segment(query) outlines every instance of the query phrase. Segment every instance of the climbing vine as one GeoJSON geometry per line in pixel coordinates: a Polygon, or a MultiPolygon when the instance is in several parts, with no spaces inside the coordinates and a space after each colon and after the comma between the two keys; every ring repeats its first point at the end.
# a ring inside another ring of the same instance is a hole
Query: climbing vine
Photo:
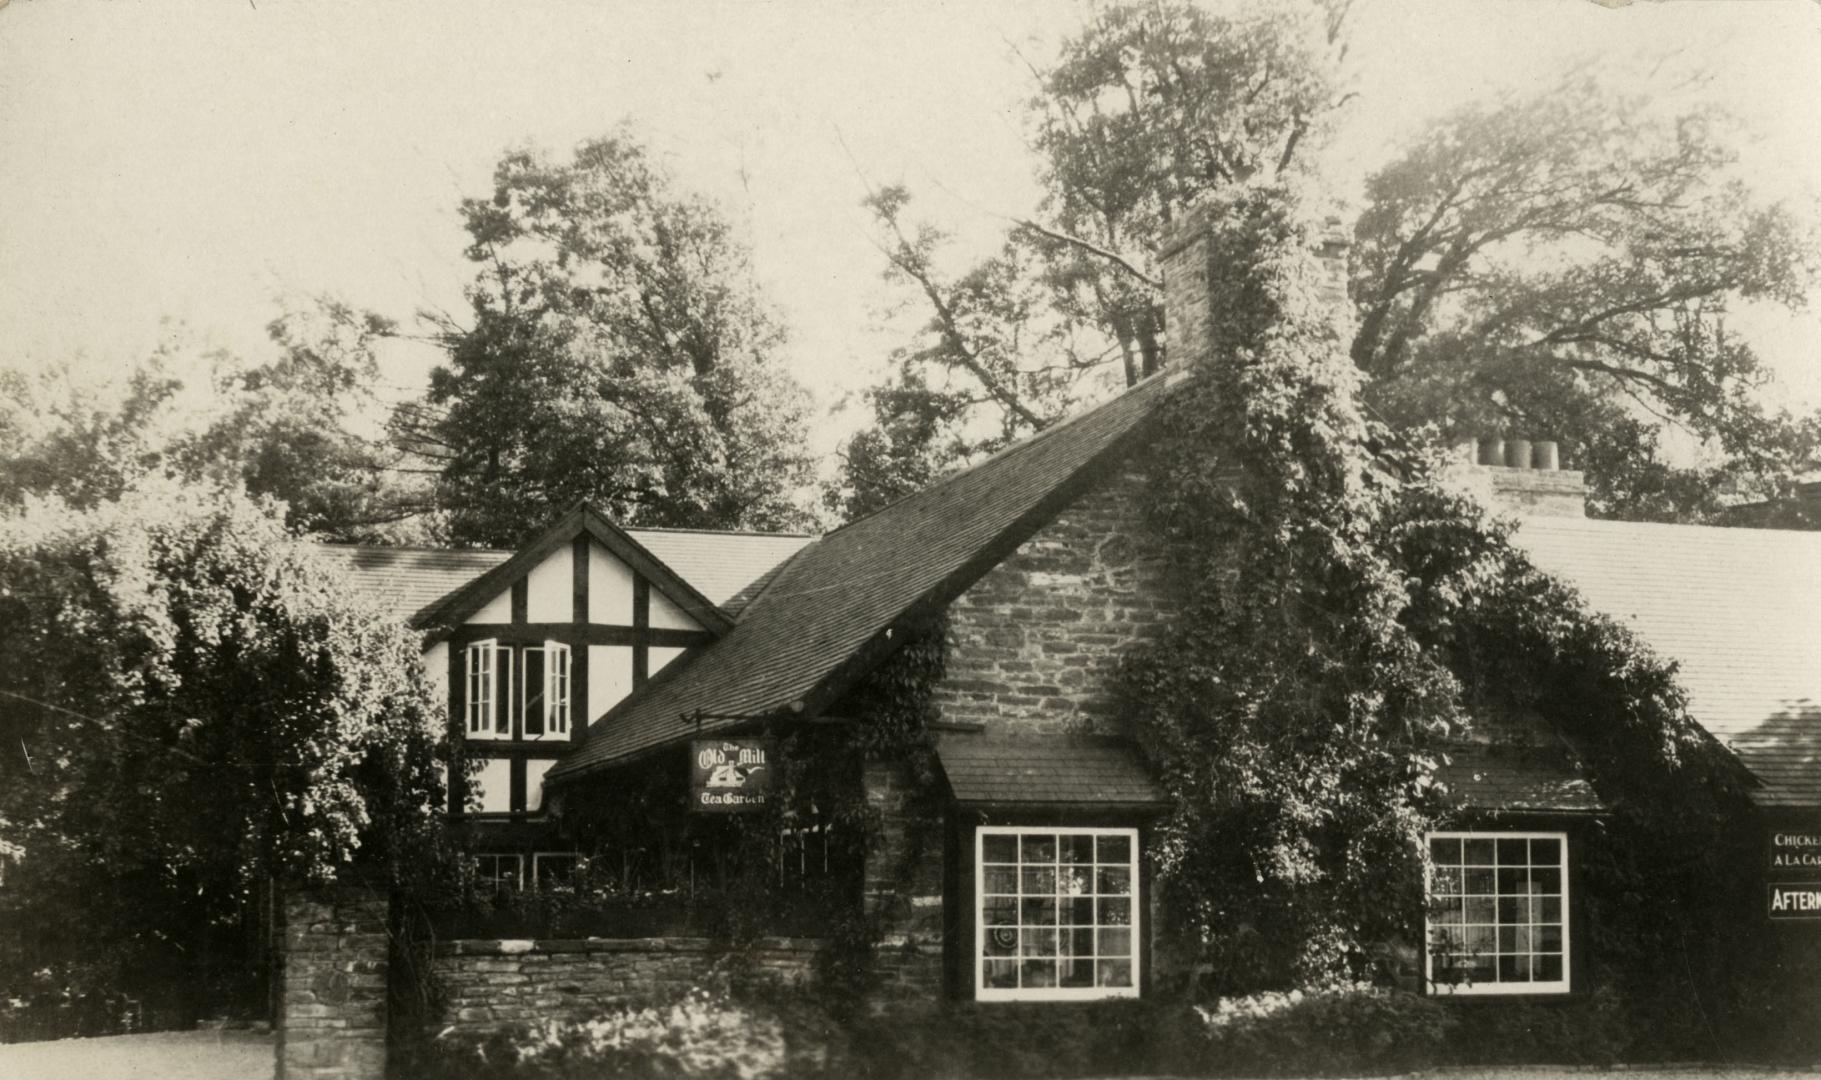
{"type": "MultiPolygon", "coordinates": [[[[1163,635],[1127,656],[1115,680],[1173,799],[1152,852],[1172,915],[1230,991],[1306,986],[1369,976],[1387,941],[1421,941],[1422,834],[1450,817],[1455,802],[1437,775],[1451,744],[1488,718],[1520,711],[1539,714],[1579,752],[1612,814],[1589,846],[1587,873],[1622,896],[1657,894],[1670,900],[1671,918],[1619,914],[1603,923],[1612,950],[1635,960],[1671,958],[1669,938],[1715,913],[1724,831],[1749,818],[1740,769],[1690,718],[1671,665],[1532,565],[1472,500],[1449,489],[1433,439],[1391,433],[1361,414],[1358,381],[1297,199],[1281,191],[1256,187],[1202,205],[1211,240],[1211,350],[1163,410],[1152,439],[1146,511],[1170,546],[1179,602],[1163,635]]],[[[1698,975],[1673,980],[1693,994],[1698,975]]]]}

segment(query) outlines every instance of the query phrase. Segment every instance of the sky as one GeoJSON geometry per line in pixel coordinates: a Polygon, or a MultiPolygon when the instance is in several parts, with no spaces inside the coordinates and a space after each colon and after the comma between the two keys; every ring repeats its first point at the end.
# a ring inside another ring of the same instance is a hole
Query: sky
{"type": "MultiPolygon", "coordinates": [[[[961,251],[988,249],[1008,218],[1032,212],[1039,196],[1024,138],[1023,103],[1034,89],[1022,56],[1040,59],[1092,8],[1076,0],[839,3],[829,0],[669,3],[342,3],[0,0],[0,365],[30,368],[72,358],[86,378],[109,382],[178,323],[198,345],[266,356],[265,326],[285,305],[325,292],[407,323],[423,308],[461,313],[470,266],[463,258],[459,200],[489,193],[491,168],[505,149],[529,146],[560,154],[628,119],[686,186],[718,199],[752,246],[758,278],[793,332],[787,360],[824,409],[877,378],[896,337],[888,318],[907,298],[885,280],[861,200],[871,184],[907,183],[925,213],[957,232],[961,251]]],[[[1582,55],[1603,63],[1699,60],[1710,76],[1700,91],[1735,111],[1755,133],[1745,164],[1767,197],[1817,200],[1821,185],[1821,1],[1802,0],[1357,0],[1352,59],[1359,91],[1327,166],[1345,193],[1426,119],[1468,101],[1551,82],[1563,61],[1582,55]]],[[[1778,401],[1821,407],[1821,313],[1792,318],[1745,312],[1737,320],[1782,378],[1778,401]]],[[[390,393],[418,393],[435,353],[403,341],[384,355],[390,393]]],[[[852,408],[815,427],[822,452],[861,419],[852,408]]]]}

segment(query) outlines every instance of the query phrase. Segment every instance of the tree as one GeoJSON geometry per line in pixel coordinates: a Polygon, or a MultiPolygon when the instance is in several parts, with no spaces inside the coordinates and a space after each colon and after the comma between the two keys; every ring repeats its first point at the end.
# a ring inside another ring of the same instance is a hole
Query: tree
{"type": "MultiPolygon", "coordinates": [[[[1766,377],[1748,343],[1724,331],[1726,307],[1748,301],[1800,306],[1814,281],[1815,242],[1787,208],[1761,205],[1731,176],[1738,131],[1704,106],[1669,109],[1580,73],[1536,96],[1463,109],[1436,120],[1369,180],[1357,223],[1351,288],[1360,316],[1350,355],[1368,378],[1366,404],[1401,427],[1434,422],[1466,435],[1505,431],[1564,440],[1592,482],[1595,512],[1640,518],[1704,517],[1727,491],[1786,495],[1794,476],[1818,463],[1821,420],[1776,414],[1759,401],[1766,377]],[[1686,464],[1690,440],[1706,451],[1702,464],[1686,464]]],[[[1142,0],[1101,10],[1041,72],[1032,114],[1046,219],[1019,221],[1000,255],[954,285],[918,278],[936,231],[903,226],[904,194],[873,198],[892,272],[915,280],[938,313],[922,345],[901,355],[893,383],[947,388],[938,417],[928,397],[875,396],[874,445],[886,430],[938,435],[925,452],[949,458],[978,449],[949,435],[1001,422],[1022,433],[1054,420],[1067,402],[1105,392],[1093,373],[1118,357],[1125,384],[1156,369],[1162,354],[1158,248],[1186,207],[1235,188],[1306,177],[1311,152],[1342,115],[1347,4],[1288,3],[1229,17],[1177,0],[1142,0]],[[1045,303],[973,303],[996,316],[979,329],[939,317],[976,277],[993,282],[993,297],[1044,295],[1045,303]],[[1067,325],[1071,350],[1031,347],[1053,325],[1067,325]],[[968,354],[994,359],[995,386],[984,386],[968,354]],[[998,360],[992,349],[1019,342],[1019,354],[998,360]],[[1039,370],[1050,380],[1027,387],[1021,377],[1039,370]],[[925,408],[922,417],[903,417],[892,408],[925,408]]],[[[864,453],[847,487],[883,482],[864,453]]],[[[901,446],[897,459],[927,463],[901,446]]]]}
{"type": "Polygon", "coordinates": [[[433,509],[427,485],[410,472],[406,453],[387,439],[377,389],[380,372],[376,350],[380,341],[397,333],[393,322],[375,313],[359,311],[332,297],[322,296],[308,307],[287,311],[268,325],[268,335],[278,350],[277,357],[263,364],[230,370],[217,379],[217,392],[226,405],[225,414],[182,450],[189,476],[227,475],[241,482],[250,494],[281,499],[287,506],[287,523],[294,529],[344,541],[398,542],[426,535],[425,518],[433,509]],[[370,434],[359,433],[363,424],[374,428],[370,434]]]}
{"type": "Polygon", "coordinates": [[[1742,301],[1801,306],[1815,278],[1815,245],[1787,207],[1760,204],[1730,172],[1737,160],[1733,125],[1708,108],[1663,115],[1644,97],[1613,92],[1592,75],[1578,73],[1543,95],[1460,109],[1432,123],[1403,155],[1369,178],[1366,211],[1358,221],[1352,287],[1361,315],[1352,358],[1371,377],[1369,399],[1384,415],[1400,423],[1440,422],[1471,435],[1508,429],[1535,437],[1565,435],[1594,482],[1595,509],[1626,516],[1663,517],[1711,512],[1722,489],[1743,480],[1775,484],[1814,459],[1813,426],[1766,410],[1756,394],[1768,379],[1747,341],[1726,333],[1725,311],[1742,301]],[[1666,427],[1683,428],[1718,452],[1716,465],[1682,467],[1665,459],[1659,434],[1666,427]]]}
{"type": "Polygon", "coordinates": [[[703,198],[677,193],[670,178],[626,131],[585,142],[565,164],[524,151],[506,154],[496,170],[492,197],[464,200],[462,211],[478,276],[469,291],[473,321],[466,327],[442,318],[437,328],[450,362],[435,372],[425,402],[401,411],[396,424],[403,438],[439,468],[438,495],[456,542],[516,545],[575,500],[587,499],[626,525],[765,529],[799,522],[802,511],[791,500],[811,468],[804,443],[807,397],[780,367],[781,327],[752,282],[748,254],[716,208],[703,198]]]}
{"type": "Polygon", "coordinates": [[[16,860],[0,893],[0,984],[8,996],[31,997],[45,980],[79,979],[153,1000],[181,986],[191,1009],[243,999],[265,944],[254,931],[261,887],[273,876],[331,880],[357,861],[397,876],[420,864],[441,822],[444,724],[422,666],[417,636],[345,592],[287,532],[277,508],[228,491],[155,478],[84,510],[57,500],[33,500],[0,520],[0,815],[16,860]]]}
{"type": "Polygon", "coordinates": [[[179,330],[172,332],[116,386],[91,385],[67,362],[33,375],[0,370],[0,505],[18,508],[28,496],[54,496],[82,509],[112,500],[147,477],[166,474],[194,482],[232,485],[285,502],[290,526],[338,540],[394,540],[414,535],[412,521],[428,511],[427,492],[417,491],[396,449],[386,440],[378,397],[377,342],[394,331],[388,320],[323,296],[308,306],[286,311],[266,328],[278,355],[257,364],[220,349],[200,350],[179,330]]]}
{"type": "Polygon", "coordinates": [[[55,364],[31,374],[15,369],[0,371],[0,506],[18,508],[28,496],[55,496],[81,508],[117,497],[142,475],[169,466],[178,447],[208,422],[208,405],[186,391],[206,383],[208,367],[224,358],[220,354],[198,355],[177,335],[170,336],[113,387],[98,387],[80,378],[71,363],[55,364]]]}
{"type": "Polygon", "coordinates": [[[1224,186],[1297,175],[1345,94],[1338,91],[1346,2],[1214,12],[1181,0],[1148,0],[1101,9],[1048,70],[1031,69],[1040,91],[1028,108],[1045,193],[1040,216],[1016,221],[998,254],[950,283],[935,270],[944,234],[906,219],[909,192],[891,187],[869,196],[892,277],[909,283],[934,313],[920,343],[895,356],[893,386],[943,388],[939,396],[892,393],[870,396],[876,427],[843,454],[848,465],[828,499],[834,504],[885,479],[868,455],[886,431],[926,430],[934,440],[919,454],[900,453],[905,461],[927,456],[948,465],[1054,422],[1079,403],[1156,372],[1163,361],[1163,314],[1156,254],[1174,219],[1202,193],[1224,186]]]}

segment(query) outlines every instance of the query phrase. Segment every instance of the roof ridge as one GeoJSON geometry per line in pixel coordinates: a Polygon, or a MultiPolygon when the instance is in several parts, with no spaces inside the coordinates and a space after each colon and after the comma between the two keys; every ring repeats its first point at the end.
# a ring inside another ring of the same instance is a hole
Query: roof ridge
{"type": "Polygon", "coordinates": [[[375,551],[420,552],[443,554],[499,554],[509,556],[514,553],[512,549],[479,548],[423,545],[400,545],[360,542],[315,540],[297,537],[297,542],[319,547],[375,551]]]}
{"type": "Polygon", "coordinates": [[[818,538],[820,534],[809,532],[796,532],[748,530],[731,530],[679,527],[623,526],[623,531],[675,534],[696,534],[701,535],[796,539],[805,538],[813,540],[818,538]]]}
{"type": "Polygon", "coordinates": [[[823,540],[895,507],[939,490],[960,479],[1001,459],[1024,451],[1058,432],[1063,431],[1154,384],[1168,386],[1170,371],[1162,370],[1142,378],[1116,395],[1085,410],[1065,417],[1023,439],[1003,447],[979,461],[939,477],[922,487],[856,518],[845,522],[821,536],[818,540],[823,540]]]}

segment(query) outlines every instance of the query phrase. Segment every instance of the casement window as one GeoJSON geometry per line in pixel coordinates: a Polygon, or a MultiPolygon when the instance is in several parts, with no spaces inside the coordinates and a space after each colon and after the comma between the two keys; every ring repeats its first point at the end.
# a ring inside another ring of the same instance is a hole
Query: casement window
{"type": "Polygon", "coordinates": [[[571,651],[568,645],[552,641],[521,647],[502,645],[494,638],[472,643],[466,648],[466,681],[465,732],[470,739],[569,739],[571,714],[571,651]]]}
{"type": "Polygon", "coordinates": [[[522,694],[519,715],[523,737],[528,739],[567,738],[569,733],[570,695],[570,650],[566,644],[548,642],[520,650],[520,683],[522,694]]]}
{"type": "Polygon", "coordinates": [[[1540,994],[1569,992],[1568,846],[1565,832],[1437,832],[1429,836],[1430,863],[1427,914],[1426,976],[1434,992],[1460,994],[1540,994]]]}
{"type": "Polygon", "coordinates": [[[511,729],[508,711],[504,706],[509,699],[510,665],[510,649],[504,649],[493,639],[471,643],[466,650],[466,733],[469,738],[510,738],[511,729]]]}
{"type": "Polygon", "coordinates": [[[524,856],[516,853],[482,853],[476,855],[476,877],[483,890],[499,895],[519,891],[523,886],[524,856]]]}
{"type": "Polygon", "coordinates": [[[975,989],[978,1000],[1075,1000],[1139,996],[1140,912],[1137,830],[1119,828],[981,827],[976,834],[975,874],[977,945],[975,960],[975,989]]]}

